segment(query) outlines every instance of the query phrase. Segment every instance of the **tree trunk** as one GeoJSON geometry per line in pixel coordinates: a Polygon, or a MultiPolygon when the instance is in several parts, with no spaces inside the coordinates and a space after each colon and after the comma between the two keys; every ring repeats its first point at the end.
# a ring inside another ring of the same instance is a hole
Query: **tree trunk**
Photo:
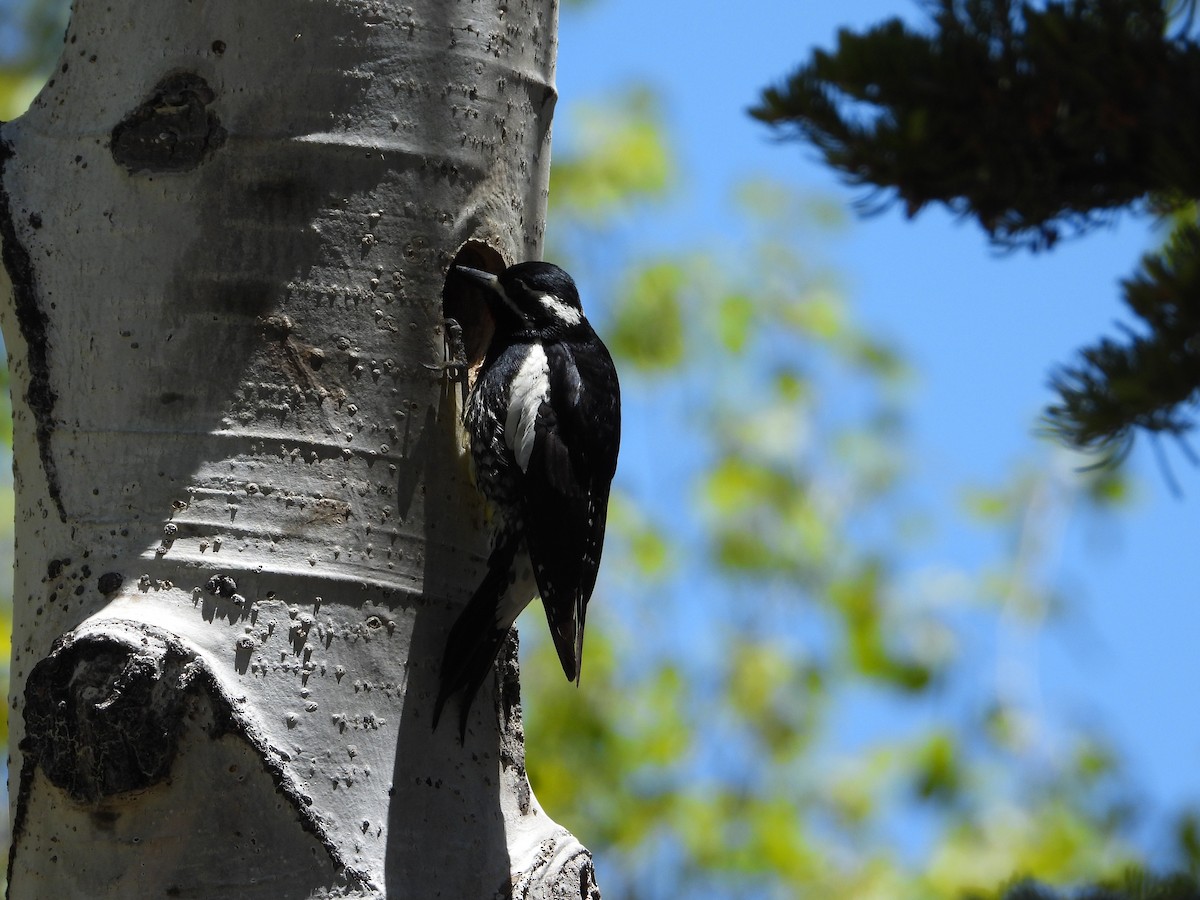
{"type": "Polygon", "coordinates": [[[464,748],[454,727],[430,730],[440,656],[448,627],[482,575],[487,536],[459,437],[460,387],[443,372],[443,279],[455,257],[487,268],[539,255],[544,222],[557,10],[554,0],[414,0],[408,5],[368,0],[77,0],[59,67],[28,113],[0,131],[0,237],[12,301],[2,319],[14,378],[17,544],[11,703],[12,897],[546,897],[596,896],[589,854],[539,809],[525,778],[514,645],[509,646],[498,687],[477,702],[464,748]]]}

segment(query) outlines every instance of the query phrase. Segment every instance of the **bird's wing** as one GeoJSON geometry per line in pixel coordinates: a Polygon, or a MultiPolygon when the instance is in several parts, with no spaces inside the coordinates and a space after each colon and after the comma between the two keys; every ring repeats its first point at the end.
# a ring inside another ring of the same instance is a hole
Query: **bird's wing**
{"type": "Polygon", "coordinates": [[[580,370],[579,358],[567,344],[548,344],[546,348],[549,389],[537,412],[528,464],[523,482],[523,522],[525,536],[556,649],[567,678],[577,681],[579,676],[586,607],[596,580],[604,538],[610,483],[614,472],[619,431],[619,396],[606,352],[598,363],[608,365],[607,371],[595,373],[580,370]]]}

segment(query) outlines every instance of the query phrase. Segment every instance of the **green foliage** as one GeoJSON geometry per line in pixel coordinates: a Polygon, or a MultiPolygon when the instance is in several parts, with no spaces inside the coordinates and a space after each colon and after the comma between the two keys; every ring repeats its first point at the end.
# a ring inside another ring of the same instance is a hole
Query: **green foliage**
{"type": "Polygon", "coordinates": [[[54,62],[61,50],[70,4],[61,0],[19,0],[6,3],[0,9],[0,28],[6,36],[0,51],[0,121],[14,118],[25,110],[45,81],[54,62]]]}
{"type": "Polygon", "coordinates": [[[551,199],[559,214],[574,217],[585,222],[603,221],[632,199],[661,197],[671,184],[668,152],[658,122],[660,115],[654,95],[645,87],[635,87],[606,104],[580,104],[571,111],[579,132],[578,145],[588,147],[587,152],[562,158],[556,154],[551,176],[551,199]]]}
{"type": "Polygon", "coordinates": [[[899,200],[910,217],[932,202],[974,219],[1002,246],[1052,247],[1063,233],[1078,234],[1128,208],[1175,216],[1175,229],[1163,250],[1145,257],[1140,271],[1123,285],[1126,303],[1147,329],[1082,350],[1080,362],[1056,372],[1052,381],[1062,399],[1047,411],[1051,430],[1073,446],[1116,458],[1128,451],[1135,429],[1178,437],[1195,426],[1193,408],[1200,394],[1197,301],[1200,291],[1200,236],[1194,203],[1200,196],[1200,125],[1189,111],[1200,107],[1200,45],[1187,37],[1196,3],[1164,3],[1160,0],[1058,0],[1044,4],[1011,0],[936,0],[929,33],[915,31],[894,18],[860,34],[840,31],[836,52],[817,51],[782,86],[766,89],[751,114],[786,136],[810,141],[851,184],[871,186],[899,200]],[[1185,26],[1173,35],[1169,28],[1172,14],[1183,18],[1185,26]]]}
{"type": "Polygon", "coordinates": [[[630,364],[644,371],[651,372],[674,368],[681,362],[684,351],[684,337],[685,275],[678,265],[670,263],[643,266],[626,281],[618,292],[622,300],[614,309],[609,344],[613,352],[627,359],[630,364]]]}
{"type": "Polygon", "coordinates": [[[611,499],[608,512],[609,546],[620,544],[618,551],[612,555],[620,562],[625,562],[642,582],[651,583],[663,578],[671,572],[673,564],[672,548],[663,531],[657,524],[649,519],[644,510],[632,504],[622,495],[618,494],[611,499]]]}

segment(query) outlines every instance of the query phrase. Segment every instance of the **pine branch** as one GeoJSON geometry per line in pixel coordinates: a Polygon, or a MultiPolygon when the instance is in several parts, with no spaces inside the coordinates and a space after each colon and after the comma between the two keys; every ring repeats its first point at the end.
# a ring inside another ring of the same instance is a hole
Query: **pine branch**
{"type": "Polygon", "coordinates": [[[1171,35],[1171,14],[1161,0],[1057,0],[1037,5],[1023,0],[933,0],[931,33],[919,33],[893,19],[862,34],[841,31],[836,52],[817,51],[783,86],[767,89],[751,114],[772,126],[782,137],[810,141],[850,183],[875,189],[867,207],[878,210],[898,200],[910,217],[932,202],[978,220],[996,245],[1048,249],[1064,234],[1080,234],[1130,208],[1184,219],[1162,252],[1146,256],[1138,273],[1123,285],[1126,301],[1144,327],[1082,350],[1080,362],[1052,375],[1061,400],[1046,412],[1050,428],[1071,444],[1118,458],[1130,448],[1135,428],[1180,439],[1194,424],[1193,408],[1200,390],[1200,246],[1193,203],[1200,197],[1200,70],[1200,45],[1188,38],[1194,0],[1171,7],[1184,24],[1171,35]]]}
{"type": "Polygon", "coordinates": [[[841,31],[835,53],[819,51],[782,86],[767,89],[750,114],[774,127],[782,137],[808,140],[853,184],[880,188],[887,199],[898,199],[911,217],[929,203],[941,202],[960,215],[974,216],[997,243],[1048,248],[1064,233],[1081,232],[1155,193],[1200,196],[1200,123],[1188,111],[1200,108],[1200,45],[1166,35],[1167,20],[1160,0],[1071,0],[1041,7],[1011,0],[937,0],[933,6],[933,33],[923,35],[892,19],[862,34],[841,31]]]}
{"type": "Polygon", "coordinates": [[[1200,226],[1194,221],[1178,225],[1161,252],[1144,255],[1139,272],[1123,283],[1124,301],[1147,329],[1143,332],[1126,329],[1123,341],[1107,338],[1081,352],[1082,363],[1060,370],[1050,380],[1061,400],[1046,412],[1050,428],[1073,445],[1118,457],[1127,451],[1135,428],[1180,438],[1195,425],[1193,410],[1200,395],[1200,226]]]}

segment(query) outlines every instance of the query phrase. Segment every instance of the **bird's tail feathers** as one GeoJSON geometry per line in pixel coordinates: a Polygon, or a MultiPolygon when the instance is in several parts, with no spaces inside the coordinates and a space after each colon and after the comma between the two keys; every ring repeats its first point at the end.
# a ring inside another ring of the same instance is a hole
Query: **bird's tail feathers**
{"type": "Polygon", "coordinates": [[[567,679],[578,684],[580,679],[586,607],[586,601],[580,593],[570,605],[548,600],[543,593],[543,602],[552,637],[559,660],[567,679]]]}

